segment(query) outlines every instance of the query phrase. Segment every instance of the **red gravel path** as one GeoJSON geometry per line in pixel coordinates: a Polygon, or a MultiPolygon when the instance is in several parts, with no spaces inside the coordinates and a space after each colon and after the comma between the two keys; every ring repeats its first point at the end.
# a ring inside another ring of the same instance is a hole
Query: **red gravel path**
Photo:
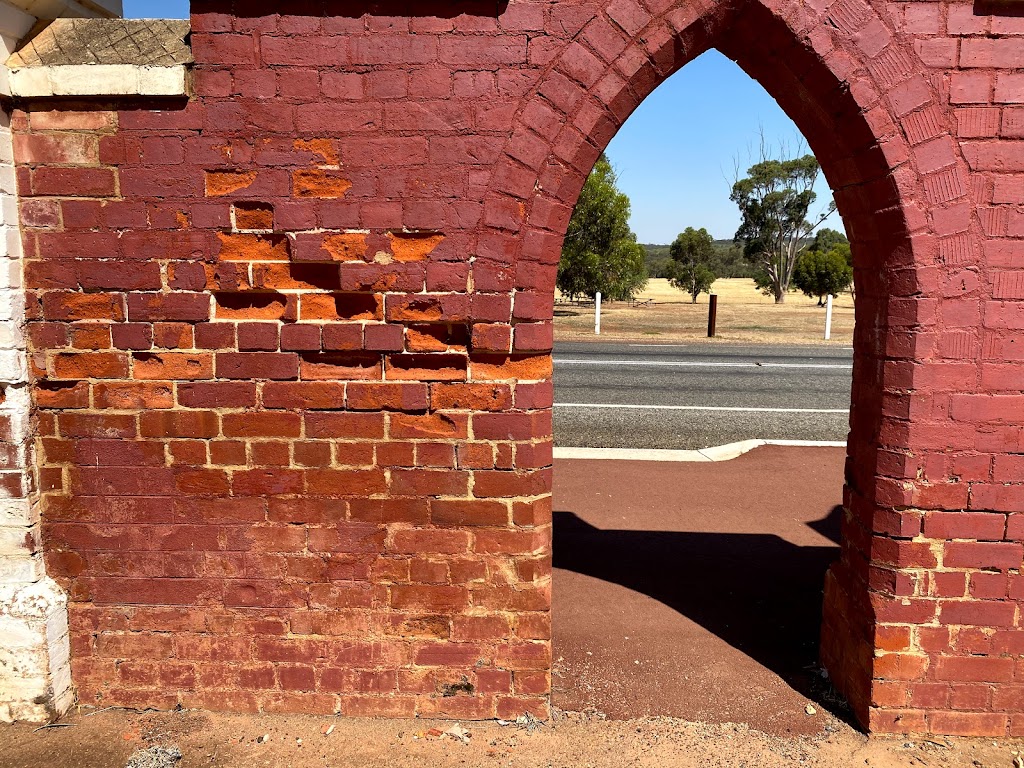
{"type": "Polygon", "coordinates": [[[560,460],[555,470],[554,704],[569,711],[593,708],[614,718],[664,715],[710,722],[742,722],[774,734],[817,732],[824,720],[805,709],[818,686],[814,682],[824,572],[836,556],[845,450],[831,448],[764,447],[731,461],[716,463],[674,463],[560,460]]]}

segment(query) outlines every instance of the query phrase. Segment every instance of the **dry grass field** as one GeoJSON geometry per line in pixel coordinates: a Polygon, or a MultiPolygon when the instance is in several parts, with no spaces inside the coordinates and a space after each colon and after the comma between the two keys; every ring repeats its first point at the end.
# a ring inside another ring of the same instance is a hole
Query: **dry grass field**
{"type": "MultiPolygon", "coordinates": [[[[772,297],[763,295],[751,279],[718,279],[712,289],[719,297],[717,336],[718,341],[745,343],[815,343],[851,346],[854,323],[854,304],[851,294],[843,294],[835,302],[831,343],[823,341],[825,310],[817,306],[817,302],[799,293],[789,293],[784,304],[776,305],[772,297]]],[[[691,304],[689,295],[672,287],[666,279],[652,279],[638,300],[654,302],[647,306],[632,306],[624,302],[604,302],[602,310],[602,340],[621,340],[659,342],[693,341],[706,338],[709,300],[706,294],[701,295],[696,305],[691,304]]],[[[571,304],[558,296],[555,311],[555,334],[557,340],[570,341],[594,340],[594,307],[571,304]]]]}

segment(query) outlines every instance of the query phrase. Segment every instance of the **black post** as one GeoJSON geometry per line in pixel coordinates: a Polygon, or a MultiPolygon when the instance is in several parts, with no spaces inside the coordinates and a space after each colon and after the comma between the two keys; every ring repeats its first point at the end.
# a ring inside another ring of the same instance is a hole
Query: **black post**
{"type": "Polygon", "coordinates": [[[716,294],[710,294],[708,326],[708,338],[714,338],[716,335],[717,317],[718,297],[716,294]]]}

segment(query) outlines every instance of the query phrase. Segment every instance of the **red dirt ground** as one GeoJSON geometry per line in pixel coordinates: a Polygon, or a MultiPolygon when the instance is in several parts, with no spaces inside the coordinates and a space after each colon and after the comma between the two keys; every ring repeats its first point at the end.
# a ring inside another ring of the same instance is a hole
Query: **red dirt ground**
{"type": "Polygon", "coordinates": [[[741,725],[709,725],[662,718],[618,722],[566,716],[531,732],[494,723],[463,723],[471,734],[467,746],[449,738],[426,735],[433,726],[443,730],[453,724],[424,721],[375,721],[279,715],[249,716],[196,713],[139,713],[108,710],[89,717],[78,714],[65,719],[71,727],[36,732],[32,726],[0,727],[0,768],[123,768],[131,752],[152,745],[175,744],[184,756],[178,768],[542,768],[849,768],[1011,768],[1022,742],[973,739],[920,739],[868,738],[828,715],[822,715],[825,726],[819,736],[773,737],[741,725]]]}

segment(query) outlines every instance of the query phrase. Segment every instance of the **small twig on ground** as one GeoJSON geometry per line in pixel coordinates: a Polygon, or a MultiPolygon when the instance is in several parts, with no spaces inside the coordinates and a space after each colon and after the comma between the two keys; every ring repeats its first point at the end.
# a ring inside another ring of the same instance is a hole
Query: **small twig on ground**
{"type": "Polygon", "coordinates": [[[73,727],[76,725],[73,723],[51,723],[39,727],[33,730],[34,733],[45,729],[56,728],[73,727]]]}

